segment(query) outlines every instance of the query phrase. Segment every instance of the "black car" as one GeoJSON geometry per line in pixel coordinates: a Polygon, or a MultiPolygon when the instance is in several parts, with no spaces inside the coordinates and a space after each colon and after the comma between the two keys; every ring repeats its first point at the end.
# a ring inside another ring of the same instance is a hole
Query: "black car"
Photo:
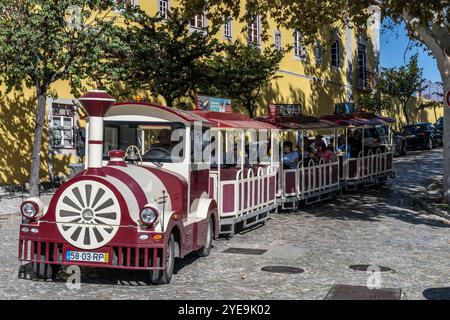
{"type": "Polygon", "coordinates": [[[443,119],[444,121],[443,117],[442,117],[438,118],[438,119],[435,124],[436,130],[438,130],[442,132],[443,132],[443,119]]]}
{"type": "Polygon", "coordinates": [[[418,123],[402,127],[401,133],[406,139],[408,149],[416,148],[420,148],[431,149],[436,146],[442,145],[442,131],[436,129],[433,124],[428,122],[418,123]]]}
{"type": "Polygon", "coordinates": [[[405,156],[407,155],[407,141],[405,137],[398,132],[397,132],[393,130],[394,138],[394,155],[405,156]]]}

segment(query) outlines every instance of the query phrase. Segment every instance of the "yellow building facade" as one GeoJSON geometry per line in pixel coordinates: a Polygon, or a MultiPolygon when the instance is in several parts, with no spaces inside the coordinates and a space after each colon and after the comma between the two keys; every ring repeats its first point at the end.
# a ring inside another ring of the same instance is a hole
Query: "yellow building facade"
{"type": "MultiPolygon", "coordinates": [[[[257,18],[247,32],[243,32],[244,24],[238,21],[226,19],[217,37],[223,41],[233,41],[237,39],[254,42],[262,48],[272,44],[283,47],[290,44],[294,47],[285,56],[279,66],[278,77],[262,89],[257,115],[265,114],[269,103],[291,103],[300,104],[304,114],[317,116],[334,112],[334,103],[351,102],[359,95],[372,91],[375,75],[379,70],[380,42],[380,17],[378,11],[368,23],[366,29],[342,28],[322,32],[313,45],[305,47],[301,45],[301,35],[294,30],[279,28],[271,22],[267,41],[261,41],[261,27],[257,18]]],[[[73,108],[73,100],[68,83],[60,81],[54,84],[51,89],[53,96],[48,98],[46,125],[41,156],[41,180],[52,180],[56,177],[66,177],[70,172],[69,164],[82,161],[83,131],[79,113],[73,108]]],[[[37,103],[34,93],[29,90],[0,95],[0,184],[15,184],[27,182],[29,178],[30,156],[33,142],[34,118],[37,103]]],[[[178,6],[175,0],[132,0],[133,5],[138,5],[150,15],[164,15],[167,9],[178,6]]],[[[433,111],[415,112],[414,121],[435,121],[433,111]]],[[[191,23],[191,30],[207,26],[208,22],[205,16],[197,16],[191,23]]],[[[388,114],[398,120],[398,126],[405,121],[401,117],[400,106],[388,114]]],[[[413,99],[409,108],[414,111],[418,104],[417,99],[413,99]]],[[[154,102],[165,104],[163,98],[157,98],[154,102]]],[[[440,117],[442,111],[438,110],[440,117]]]]}

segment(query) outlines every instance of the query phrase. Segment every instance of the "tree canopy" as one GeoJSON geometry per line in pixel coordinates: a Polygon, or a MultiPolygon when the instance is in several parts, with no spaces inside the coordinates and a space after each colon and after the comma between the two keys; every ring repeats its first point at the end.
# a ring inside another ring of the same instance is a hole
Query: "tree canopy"
{"type": "Polygon", "coordinates": [[[285,51],[276,49],[272,46],[261,49],[254,45],[245,44],[239,41],[231,43],[225,43],[221,45],[221,53],[211,57],[208,61],[209,79],[209,85],[204,90],[211,94],[215,94],[233,99],[238,104],[244,107],[250,116],[254,116],[261,90],[263,86],[268,84],[273,79],[280,77],[276,75],[279,68],[279,64],[284,55],[285,51]]]}
{"type": "Polygon", "coordinates": [[[123,4],[118,4],[113,0],[60,0],[56,1],[42,0],[1,0],[0,5],[0,79],[9,91],[26,87],[34,89],[38,98],[36,111],[30,180],[30,195],[38,195],[40,160],[40,154],[45,115],[46,101],[51,85],[60,79],[69,81],[72,91],[75,95],[87,84],[86,80],[97,80],[109,75],[111,70],[103,63],[109,54],[121,46],[119,37],[120,30],[116,23],[121,16],[113,11],[127,10],[123,4]]]}
{"type": "Polygon", "coordinates": [[[204,86],[207,76],[204,61],[218,51],[218,40],[213,37],[215,30],[197,30],[193,32],[189,29],[189,20],[184,18],[180,10],[174,9],[168,13],[167,19],[151,16],[140,9],[125,16],[126,26],[122,36],[124,45],[121,53],[109,62],[112,69],[118,70],[116,80],[121,81],[127,86],[137,90],[144,90],[155,96],[161,95],[165,100],[167,105],[173,107],[176,101],[180,107],[180,99],[187,97],[193,98],[200,87],[204,86]]]}
{"type": "Polygon", "coordinates": [[[402,106],[402,111],[408,125],[411,123],[410,112],[407,108],[408,103],[411,99],[413,95],[417,93],[421,88],[424,89],[423,84],[426,79],[422,79],[423,69],[418,66],[418,55],[416,54],[410,58],[409,64],[403,66],[383,69],[378,84],[380,91],[394,98],[399,100],[402,106]]]}
{"type": "Polygon", "coordinates": [[[124,45],[123,50],[109,61],[111,69],[120,70],[115,73],[120,76],[115,79],[136,90],[143,90],[155,96],[161,95],[165,100],[167,106],[187,107],[182,98],[190,98],[195,101],[195,95],[199,93],[225,97],[233,99],[234,103],[243,106],[253,117],[260,89],[274,77],[285,50],[275,50],[273,46],[262,49],[256,46],[237,41],[229,43],[220,43],[215,36],[219,26],[214,24],[206,30],[190,30],[189,21],[179,9],[171,9],[166,18],[154,17],[141,10],[125,15],[126,27],[122,36],[124,45]]]}

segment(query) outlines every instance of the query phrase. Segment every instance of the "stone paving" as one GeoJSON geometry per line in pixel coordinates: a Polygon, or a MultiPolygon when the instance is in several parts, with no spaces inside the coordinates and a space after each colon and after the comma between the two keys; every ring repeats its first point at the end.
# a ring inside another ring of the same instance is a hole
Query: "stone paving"
{"type": "Polygon", "coordinates": [[[381,288],[403,288],[403,299],[450,299],[450,224],[444,219],[427,214],[414,206],[412,200],[432,176],[442,172],[442,149],[426,152],[410,152],[409,157],[395,159],[396,179],[390,181],[383,187],[368,189],[361,193],[347,194],[324,203],[311,205],[293,213],[273,214],[265,225],[227,239],[217,240],[210,256],[206,258],[188,257],[179,263],[171,284],[163,286],[147,286],[144,281],[146,273],[103,269],[83,269],[81,288],[76,290],[67,289],[65,281],[48,282],[21,279],[17,277],[19,264],[16,259],[19,215],[0,216],[0,299],[324,299],[333,284],[366,285],[369,278],[369,273],[348,269],[352,264],[366,264],[386,266],[395,271],[381,273],[381,288]],[[284,265],[302,268],[306,272],[297,274],[278,274],[261,271],[262,266],[284,265]],[[261,255],[248,255],[223,253],[229,247],[261,248],[269,250],[261,255]]]}
{"type": "MultiPolygon", "coordinates": [[[[0,200],[0,216],[5,215],[14,214],[19,212],[20,205],[24,199],[28,198],[28,194],[24,194],[23,198],[20,194],[13,194],[15,195],[7,196],[3,196],[0,200]]],[[[46,194],[41,196],[40,197],[44,205],[48,205],[51,199],[52,195],[50,194],[46,194]]]]}

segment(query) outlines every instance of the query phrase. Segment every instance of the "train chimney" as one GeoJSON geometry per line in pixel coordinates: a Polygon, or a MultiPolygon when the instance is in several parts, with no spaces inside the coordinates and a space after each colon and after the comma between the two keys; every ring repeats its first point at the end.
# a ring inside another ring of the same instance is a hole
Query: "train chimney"
{"type": "Polygon", "coordinates": [[[103,118],[105,114],[116,100],[104,91],[96,90],[89,91],[83,96],[78,99],[83,106],[89,116],[88,151],[88,171],[101,173],[103,148],[103,118]]]}

